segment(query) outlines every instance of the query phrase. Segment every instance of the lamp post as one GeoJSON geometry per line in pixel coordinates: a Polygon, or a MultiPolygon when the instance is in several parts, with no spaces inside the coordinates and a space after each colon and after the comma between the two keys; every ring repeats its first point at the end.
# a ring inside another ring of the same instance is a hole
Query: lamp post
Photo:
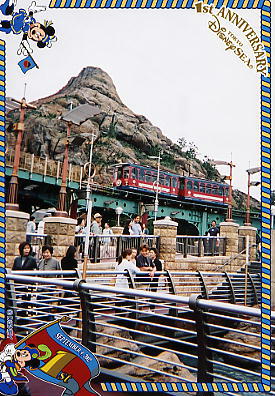
{"type": "Polygon", "coordinates": [[[159,202],[158,198],[159,194],[159,186],[160,168],[160,162],[162,158],[161,157],[161,149],[158,156],[150,156],[147,158],[153,159],[157,159],[158,161],[157,175],[156,186],[155,202],[154,209],[154,219],[156,222],[157,218],[157,217],[159,202]]]}
{"type": "Polygon", "coordinates": [[[232,183],[233,167],[237,166],[236,165],[235,166],[231,160],[230,162],[224,161],[216,160],[212,160],[211,159],[210,164],[215,165],[226,165],[230,167],[230,175],[225,177],[226,180],[229,180],[229,199],[227,212],[227,216],[226,220],[227,222],[231,222],[233,221],[232,217],[232,183]]]}
{"type": "Polygon", "coordinates": [[[55,216],[67,217],[68,215],[66,208],[67,181],[68,166],[69,156],[69,140],[71,133],[71,128],[73,124],[79,126],[87,120],[100,112],[98,107],[93,106],[88,104],[84,104],[72,109],[59,118],[67,123],[67,140],[65,148],[63,164],[62,173],[62,179],[61,186],[58,199],[57,210],[55,213],[55,216]]]}
{"type": "Polygon", "coordinates": [[[11,98],[11,101],[20,104],[20,113],[19,122],[15,125],[15,129],[17,132],[17,138],[16,142],[14,158],[13,169],[10,182],[7,200],[6,209],[11,210],[19,210],[18,197],[18,173],[20,157],[22,139],[23,137],[24,127],[25,113],[26,109],[36,109],[36,107],[27,103],[25,98],[23,97],[21,101],[16,100],[11,98]]]}
{"type": "Polygon", "coordinates": [[[261,168],[259,167],[255,167],[257,168],[251,168],[246,170],[246,171],[248,175],[248,190],[247,195],[246,210],[246,214],[245,221],[244,225],[249,226],[251,225],[250,218],[250,187],[253,186],[257,186],[261,183],[258,181],[251,181],[251,175],[256,173],[260,172],[261,168]]]}
{"type": "Polygon", "coordinates": [[[58,198],[57,211],[55,212],[55,216],[67,217],[68,215],[67,211],[66,210],[66,206],[67,184],[67,180],[69,152],[69,138],[70,138],[72,122],[68,122],[67,125],[67,138],[65,147],[62,171],[61,185],[58,198]]]}
{"type": "Polygon", "coordinates": [[[86,191],[87,212],[86,225],[86,231],[84,245],[84,252],[83,273],[83,279],[86,279],[87,267],[88,262],[89,242],[91,225],[92,207],[92,195],[91,197],[92,189],[92,180],[95,174],[94,170],[92,175],[92,159],[93,153],[94,139],[96,135],[92,133],[91,137],[90,148],[89,162],[88,171],[88,177],[86,191]]]}
{"type": "Polygon", "coordinates": [[[117,207],[115,210],[115,211],[117,215],[117,226],[120,227],[120,216],[123,212],[123,208],[121,207],[117,207]]]}

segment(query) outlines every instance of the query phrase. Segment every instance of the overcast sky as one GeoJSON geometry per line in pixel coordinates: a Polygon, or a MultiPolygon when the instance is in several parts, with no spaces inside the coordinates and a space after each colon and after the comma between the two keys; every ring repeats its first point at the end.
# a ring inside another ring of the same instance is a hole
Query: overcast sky
{"type": "MultiPolygon", "coordinates": [[[[61,10],[57,9],[34,15],[37,20],[52,19],[59,40],[50,48],[42,49],[34,48],[34,58],[39,65],[39,69],[34,69],[23,75],[17,64],[21,58],[16,53],[21,37],[13,35],[5,36],[7,44],[7,77],[6,94],[17,98],[23,97],[24,83],[28,83],[26,97],[30,101],[53,94],[67,83],[71,76],[75,76],[86,66],[96,66],[101,68],[111,76],[121,99],[134,112],[145,115],[153,124],[161,128],[164,134],[176,142],[181,136],[195,143],[202,158],[205,155],[214,159],[230,161],[231,157],[236,165],[233,176],[233,187],[246,191],[247,179],[246,168],[260,165],[260,75],[250,69],[231,52],[224,50],[225,45],[207,26],[210,16],[198,14],[193,10],[106,10],[79,10],[75,9],[61,10]]],[[[237,10],[259,34],[260,12],[256,10],[237,10]]],[[[244,45],[244,50],[254,61],[252,51],[242,33],[232,29],[244,45]]],[[[252,187],[251,194],[259,198],[259,188],[252,187]]],[[[228,172],[226,167],[218,167],[222,174],[228,172]]],[[[27,6],[29,2],[21,1],[20,7],[27,6]]],[[[223,24],[228,28],[233,25],[223,24]]]]}

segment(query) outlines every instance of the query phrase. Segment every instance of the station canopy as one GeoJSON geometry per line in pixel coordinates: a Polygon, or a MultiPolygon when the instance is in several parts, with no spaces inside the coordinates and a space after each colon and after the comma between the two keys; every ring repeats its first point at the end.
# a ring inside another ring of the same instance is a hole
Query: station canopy
{"type": "Polygon", "coordinates": [[[13,98],[9,97],[6,97],[5,104],[5,111],[6,115],[11,111],[16,110],[20,108],[20,104],[14,101],[13,98]]]}
{"type": "Polygon", "coordinates": [[[95,115],[100,113],[100,109],[99,107],[88,104],[83,104],[69,111],[60,117],[61,120],[72,123],[76,125],[80,125],[87,120],[95,115]]]}

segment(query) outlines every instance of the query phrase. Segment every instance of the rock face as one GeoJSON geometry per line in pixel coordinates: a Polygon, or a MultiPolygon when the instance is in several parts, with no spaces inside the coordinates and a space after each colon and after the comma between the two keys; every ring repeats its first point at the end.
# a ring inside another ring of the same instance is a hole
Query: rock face
{"type": "MultiPolygon", "coordinates": [[[[148,159],[148,155],[157,155],[159,148],[163,150],[162,167],[168,170],[173,170],[180,174],[189,174],[200,177],[207,177],[207,173],[200,161],[185,158],[179,146],[163,135],[162,131],[151,123],[145,116],[136,114],[123,104],[109,75],[98,67],[85,67],[77,77],[71,78],[67,85],[51,96],[36,101],[37,110],[27,112],[25,127],[24,150],[39,156],[45,156],[57,160],[63,160],[64,146],[66,139],[66,124],[57,118],[68,111],[71,103],[74,107],[86,103],[99,106],[101,112],[78,127],[72,126],[72,135],[96,134],[93,160],[97,166],[97,182],[110,182],[110,171],[107,167],[114,163],[128,161],[156,166],[155,162],[148,159]]],[[[88,161],[89,146],[84,144],[82,147],[70,147],[70,162],[77,164],[83,164],[88,161]]],[[[12,118],[18,118],[15,113],[12,118]]]]}
{"type": "MultiPolygon", "coordinates": [[[[24,151],[40,156],[63,161],[64,147],[66,140],[66,123],[58,118],[70,109],[70,105],[75,107],[81,104],[88,103],[99,107],[100,113],[79,126],[72,126],[71,136],[96,134],[94,149],[93,160],[98,170],[94,181],[101,184],[111,184],[111,173],[110,165],[120,162],[129,162],[157,167],[156,160],[150,160],[147,156],[158,155],[159,149],[163,149],[162,160],[162,168],[184,175],[220,180],[220,174],[213,168],[209,171],[209,163],[204,163],[197,159],[188,157],[180,146],[168,139],[157,126],[155,126],[143,115],[136,114],[121,101],[111,77],[100,68],[90,66],[84,68],[77,77],[72,77],[67,84],[56,93],[48,97],[40,99],[33,103],[37,106],[37,110],[33,111],[28,110],[25,119],[25,130],[23,146],[24,151]]],[[[69,160],[72,164],[84,165],[89,160],[89,145],[84,144],[80,147],[70,147],[69,160]]],[[[240,208],[245,206],[245,194],[239,192],[234,195],[234,206],[240,208]]],[[[8,121],[18,122],[18,111],[10,114],[8,121]]],[[[14,135],[10,133],[8,137],[8,145],[13,147],[15,143],[14,135]]],[[[253,208],[254,199],[250,200],[253,208]]]]}

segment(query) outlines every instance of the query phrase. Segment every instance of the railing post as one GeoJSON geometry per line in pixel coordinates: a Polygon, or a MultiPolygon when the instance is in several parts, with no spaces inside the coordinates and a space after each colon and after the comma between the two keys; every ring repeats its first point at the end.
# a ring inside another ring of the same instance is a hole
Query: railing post
{"type": "Polygon", "coordinates": [[[203,251],[202,246],[202,238],[199,238],[198,241],[198,257],[202,257],[203,256],[202,251],[203,251]]]}
{"type": "Polygon", "coordinates": [[[248,277],[251,283],[253,289],[254,295],[254,304],[258,305],[259,303],[257,292],[256,285],[255,287],[254,281],[250,273],[248,273],[248,277]]]}
{"type": "Polygon", "coordinates": [[[226,250],[227,238],[225,237],[221,240],[223,240],[223,256],[227,255],[226,254],[226,250]]]}
{"type": "Polygon", "coordinates": [[[236,298],[234,289],[233,284],[227,272],[224,272],[226,278],[228,282],[231,294],[231,302],[232,304],[236,304],[236,298]]]}
{"type": "MultiPolygon", "coordinates": [[[[196,294],[192,294],[189,298],[189,306],[194,312],[194,318],[196,323],[197,341],[198,348],[197,350],[198,354],[197,367],[197,382],[200,383],[206,382],[210,383],[214,382],[211,374],[213,374],[213,364],[209,361],[213,359],[212,353],[207,346],[207,336],[209,333],[209,329],[207,324],[204,318],[204,313],[198,306],[198,300],[203,296],[196,294]]],[[[195,394],[198,396],[208,395],[209,396],[214,396],[214,392],[201,392],[199,391],[195,394]]]]}
{"type": "Polygon", "coordinates": [[[31,157],[31,162],[30,173],[30,177],[32,177],[34,164],[34,154],[32,154],[31,157]]]}
{"type": "Polygon", "coordinates": [[[209,299],[209,296],[207,287],[204,279],[200,271],[197,271],[197,273],[198,273],[202,288],[202,291],[204,295],[203,294],[203,298],[208,299],[209,299]]]}
{"type": "Polygon", "coordinates": [[[169,281],[169,291],[171,294],[175,295],[177,294],[176,291],[176,287],[170,271],[168,270],[166,270],[166,275],[169,281]]]}
{"type": "Polygon", "coordinates": [[[185,259],[187,256],[187,238],[184,238],[183,241],[183,255],[185,259]]]}
{"type": "MultiPolygon", "coordinates": [[[[174,295],[176,295],[176,287],[173,279],[169,270],[166,270],[166,275],[169,281],[169,292],[174,295]]],[[[173,307],[169,309],[169,315],[171,315],[173,317],[177,317],[178,315],[178,311],[175,303],[175,307],[173,304],[173,307]]]]}
{"type": "Polygon", "coordinates": [[[82,279],[76,279],[73,284],[73,288],[78,292],[80,299],[81,308],[82,332],[82,344],[88,347],[92,352],[96,352],[96,333],[95,335],[96,330],[95,317],[93,311],[91,302],[92,300],[89,291],[84,291],[81,286],[84,283],[86,283],[86,281],[82,279]]]}
{"type": "MultiPolygon", "coordinates": [[[[138,303],[135,296],[129,297],[131,296],[126,297],[129,299],[133,299],[133,302],[132,309],[135,311],[130,314],[132,319],[133,319],[136,321],[138,318],[137,311],[138,313],[138,303]]],[[[125,271],[127,274],[128,283],[130,288],[132,289],[136,289],[136,285],[133,277],[130,271],[126,270],[125,271]]]]}
{"type": "Polygon", "coordinates": [[[44,181],[47,174],[47,170],[48,158],[46,155],[45,159],[44,168],[44,172],[43,177],[44,175],[44,181]]]}

